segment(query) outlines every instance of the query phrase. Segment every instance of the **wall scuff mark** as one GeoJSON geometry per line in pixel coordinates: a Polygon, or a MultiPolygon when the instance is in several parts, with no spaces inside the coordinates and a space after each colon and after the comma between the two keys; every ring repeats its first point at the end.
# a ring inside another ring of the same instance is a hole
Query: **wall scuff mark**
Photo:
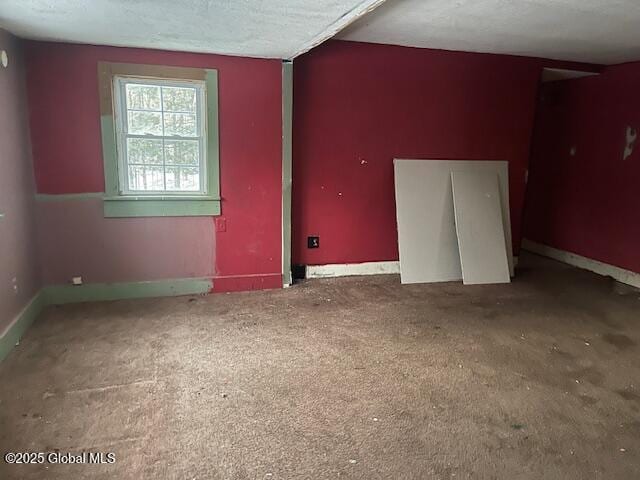
{"type": "Polygon", "coordinates": [[[626,143],[623,156],[623,160],[626,160],[632,153],[634,149],[637,136],[637,130],[630,126],[626,126],[626,143]]]}

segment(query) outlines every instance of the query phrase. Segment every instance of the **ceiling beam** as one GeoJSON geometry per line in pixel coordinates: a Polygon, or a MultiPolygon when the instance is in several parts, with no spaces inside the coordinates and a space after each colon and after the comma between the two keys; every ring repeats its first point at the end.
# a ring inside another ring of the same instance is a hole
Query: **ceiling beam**
{"type": "Polygon", "coordinates": [[[286,59],[291,60],[303,54],[336,35],[345,28],[357,20],[371,12],[387,0],[364,0],[352,9],[342,15],[311,39],[303,44],[300,48],[286,59]]]}

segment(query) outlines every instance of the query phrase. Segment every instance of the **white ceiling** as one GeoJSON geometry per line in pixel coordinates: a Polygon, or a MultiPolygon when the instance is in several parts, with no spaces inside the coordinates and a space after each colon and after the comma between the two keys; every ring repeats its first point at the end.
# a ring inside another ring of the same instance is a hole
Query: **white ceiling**
{"type": "Polygon", "coordinates": [[[0,0],[0,26],[24,38],[105,45],[123,46],[272,58],[290,58],[322,41],[377,4],[379,0],[115,0],[0,0]]]}
{"type": "Polygon", "coordinates": [[[608,64],[640,59],[640,0],[250,0],[0,0],[0,26],[24,38],[95,44],[139,47],[272,58],[292,58],[339,32],[337,37],[343,39],[441,49],[511,54],[608,64]]]}
{"type": "Polygon", "coordinates": [[[464,51],[511,54],[596,63],[611,64],[640,59],[640,0],[388,0],[385,4],[345,29],[337,38],[359,41],[464,51]]]}

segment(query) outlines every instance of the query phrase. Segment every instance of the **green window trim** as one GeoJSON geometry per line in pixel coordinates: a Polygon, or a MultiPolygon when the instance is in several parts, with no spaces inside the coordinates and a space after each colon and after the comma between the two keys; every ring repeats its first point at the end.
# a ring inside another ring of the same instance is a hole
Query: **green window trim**
{"type": "Polygon", "coordinates": [[[215,198],[197,197],[199,198],[170,198],[164,197],[134,198],[119,196],[121,197],[104,197],[104,213],[105,217],[138,217],[165,216],[169,217],[182,216],[213,216],[220,215],[220,200],[215,198]]]}
{"type": "Polygon", "coordinates": [[[219,172],[219,128],[218,105],[218,70],[177,67],[99,62],[98,67],[100,101],[102,148],[105,180],[104,217],[144,217],[167,216],[215,216],[221,214],[219,172]],[[168,79],[189,79],[204,80],[206,87],[207,151],[206,159],[207,195],[121,195],[119,185],[116,131],[114,117],[112,81],[114,75],[124,75],[168,79]]]}

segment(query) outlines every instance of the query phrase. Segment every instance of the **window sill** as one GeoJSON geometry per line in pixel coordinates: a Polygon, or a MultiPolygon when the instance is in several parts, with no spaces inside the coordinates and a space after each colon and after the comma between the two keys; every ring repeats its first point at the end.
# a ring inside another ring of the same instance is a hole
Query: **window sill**
{"type": "Polygon", "coordinates": [[[192,216],[215,216],[220,215],[220,198],[206,197],[142,196],[122,196],[118,197],[104,197],[104,216],[108,218],[137,217],[169,217],[192,216]]]}

